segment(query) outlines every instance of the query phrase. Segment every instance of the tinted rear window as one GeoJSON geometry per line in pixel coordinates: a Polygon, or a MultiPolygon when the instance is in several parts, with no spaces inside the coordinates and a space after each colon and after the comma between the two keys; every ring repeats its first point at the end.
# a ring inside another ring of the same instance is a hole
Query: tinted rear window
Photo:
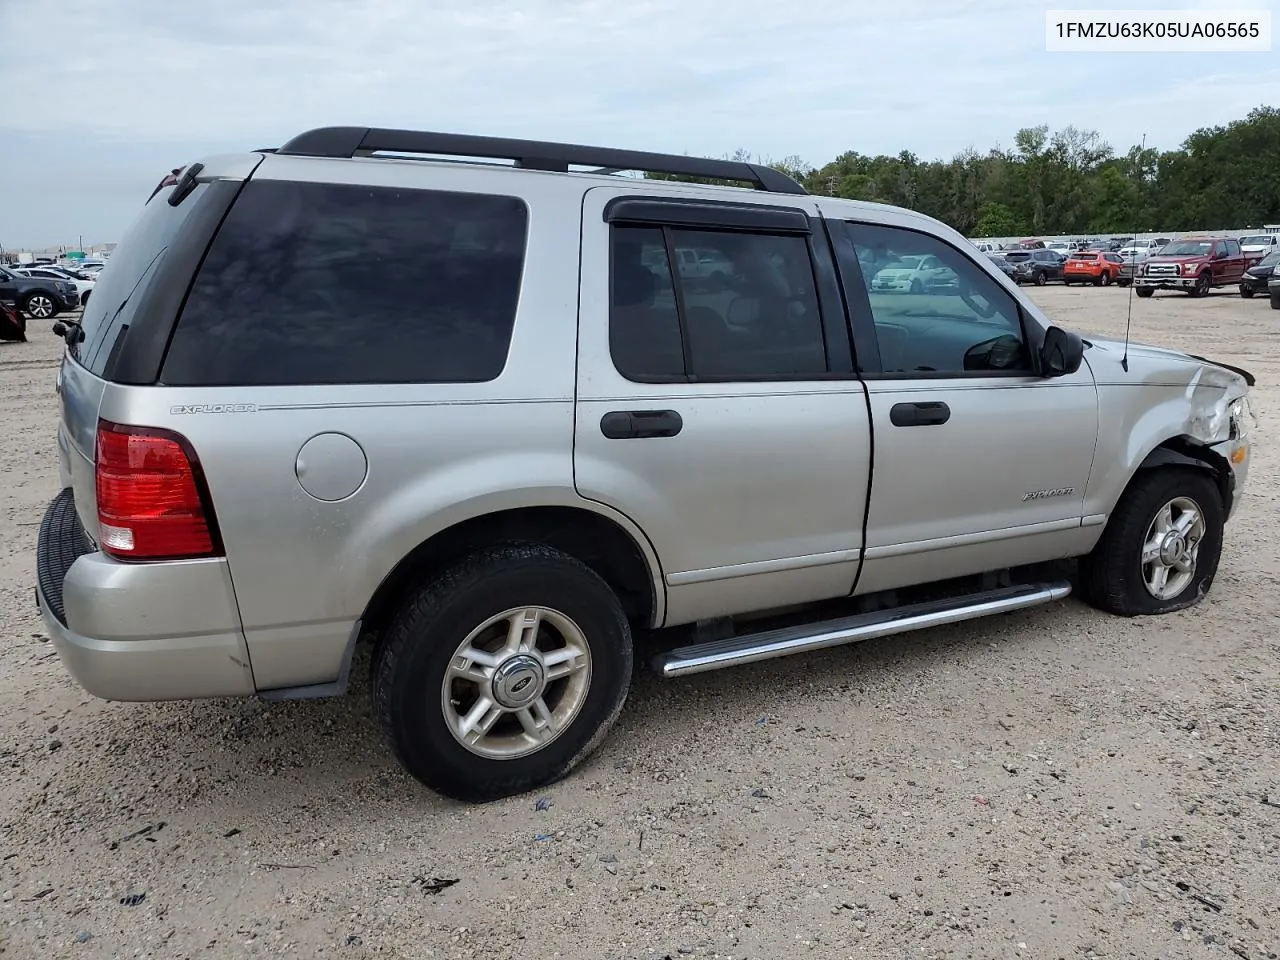
{"type": "Polygon", "coordinates": [[[85,339],[70,349],[71,355],[96,374],[101,374],[110,353],[109,344],[120,327],[131,322],[133,309],[142,301],[141,291],[155,274],[170,245],[205,197],[209,185],[201,184],[175,208],[166,201],[173,188],[167,188],[149,200],[114,250],[108,266],[100,271],[89,303],[84,310],[82,320],[85,339]]]}
{"type": "Polygon", "coordinates": [[[1075,253],[1071,259],[1079,261],[1096,261],[1098,256],[1096,253],[1075,253]]]}
{"type": "Polygon", "coordinates": [[[244,385],[436,382],[478,382],[496,379],[505,365],[520,291],[528,215],[523,200],[512,197],[364,186],[250,180],[217,234],[185,305],[164,365],[162,382],[174,385],[244,385]]]}

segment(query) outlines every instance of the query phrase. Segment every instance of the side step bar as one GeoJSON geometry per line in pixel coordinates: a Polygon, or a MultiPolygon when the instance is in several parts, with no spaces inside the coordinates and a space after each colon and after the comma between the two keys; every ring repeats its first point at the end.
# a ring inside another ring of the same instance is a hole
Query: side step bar
{"type": "Polygon", "coordinates": [[[1004,587],[955,598],[913,604],[831,620],[788,627],[678,648],[657,656],[652,665],[661,676],[668,678],[704,672],[805,652],[1033,607],[1065,598],[1072,591],[1069,581],[1004,587]]]}

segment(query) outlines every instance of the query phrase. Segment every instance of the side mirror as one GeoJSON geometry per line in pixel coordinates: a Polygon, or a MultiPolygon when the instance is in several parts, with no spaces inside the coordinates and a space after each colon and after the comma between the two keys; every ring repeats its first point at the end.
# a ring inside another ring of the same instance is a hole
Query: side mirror
{"type": "Polygon", "coordinates": [[[1043,375],[1047,377],[1057,377],[1077,372],[1083,360],[1084,347],[1082,338],[1078,335],[1053,325],[1046,332],[1040,351],[1040,356],[1043,375]]]}

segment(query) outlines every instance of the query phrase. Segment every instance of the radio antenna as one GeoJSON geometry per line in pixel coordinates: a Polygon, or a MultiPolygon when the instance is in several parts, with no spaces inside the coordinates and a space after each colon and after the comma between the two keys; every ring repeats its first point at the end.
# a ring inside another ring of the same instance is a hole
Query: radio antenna
{"type": "MultiPolygon", "coordinates": [[[[1132,257],[1132,269],[1129,286],[1128,295],[1126,325],[1123,353],[1121,363],[1122,369],[1127,373],[1129,369],[1128,360],[1128,353],[1134,293],[1138,273],[1137,250],[1138,235],[1140,231],[1136,229],[1134,237],[1131,242],[1135,247],[1132,257]]],[[[1146,136],[1143,132],[1137,166],[1137,173],[1141,185],[1143,181],[1143,165],[1146,136]]],[[[1140,189],[1139,198],[1140,204],[1142,193],[1140,189]]]]}

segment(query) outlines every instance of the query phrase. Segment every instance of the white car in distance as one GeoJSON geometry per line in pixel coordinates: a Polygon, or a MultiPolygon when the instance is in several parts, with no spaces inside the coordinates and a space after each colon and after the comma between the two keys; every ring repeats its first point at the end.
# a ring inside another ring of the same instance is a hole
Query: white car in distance
{"type": "Polygon", "coordinates": [[[872,291],[923,293],[955,287],[958,282],[956,273],[933,255],[918,256],[903,256],[889,262],[873,273],[872,291]]]}
{"type": "Polygon", "coordinates": [[[1268,254],[1280,244],[1280,234],[1261,234],[1241,237],[1239,241],[1243,254],[1268,254]]]}
{"type": "Polygon", "coordinates": [[[86,305],[95,286],[96,281],[56,267],[42,266],[19,268],[17,272],[33,278],[45,279],[68,282],[73,284],[79,297],[81,307],[86,305]]]}

